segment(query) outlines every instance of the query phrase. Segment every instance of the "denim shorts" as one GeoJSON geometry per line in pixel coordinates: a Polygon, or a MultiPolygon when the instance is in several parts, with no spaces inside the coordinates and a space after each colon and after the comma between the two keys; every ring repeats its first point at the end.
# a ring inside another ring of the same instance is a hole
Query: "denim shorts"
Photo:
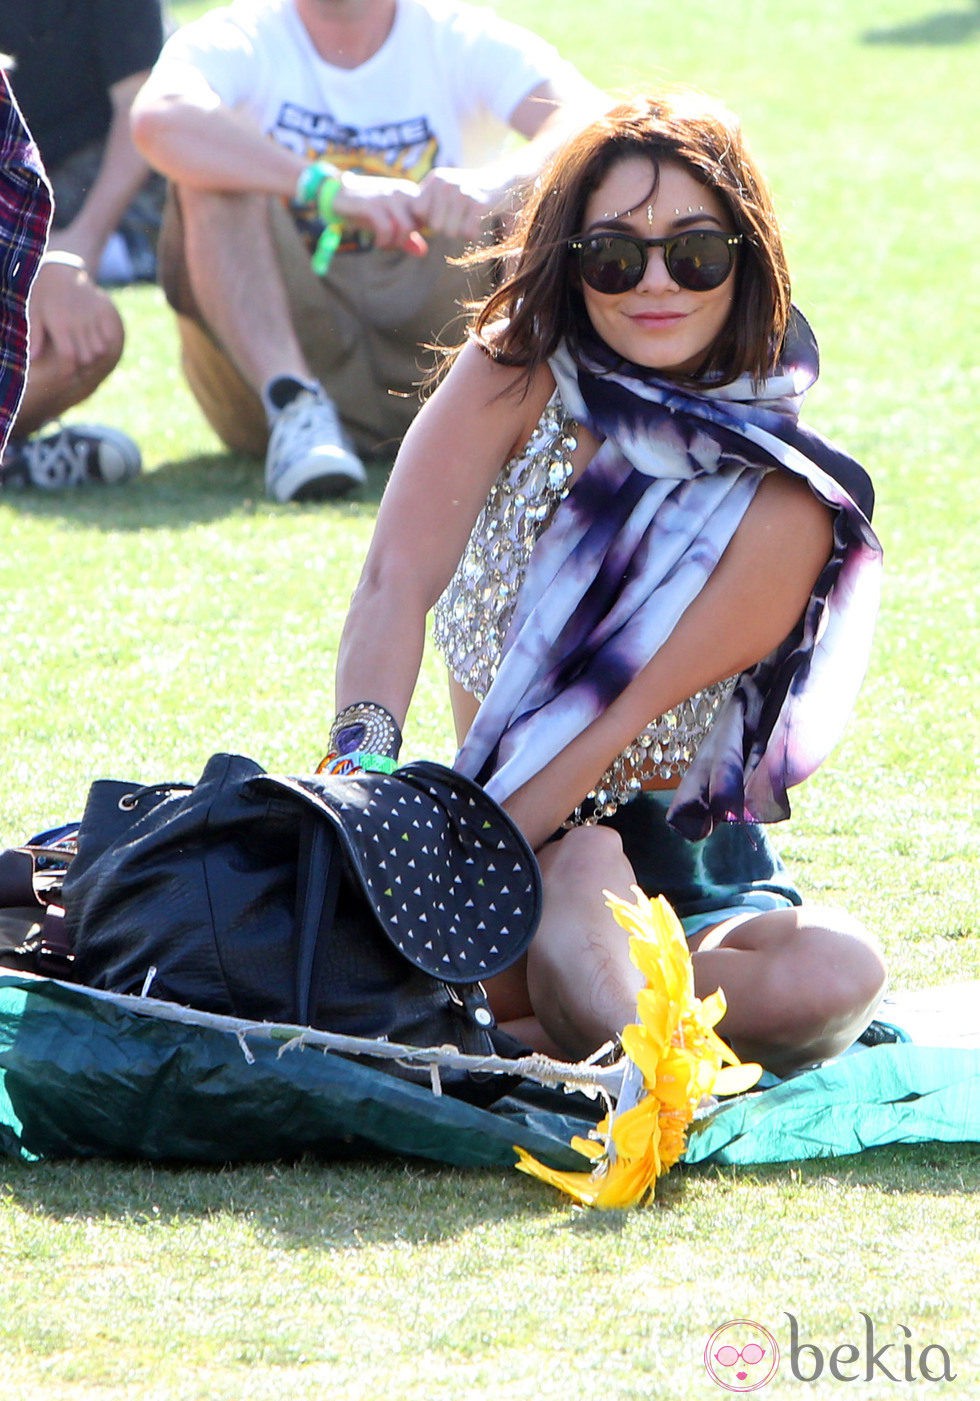
{"type": "Polygon", "coordinates": [[[674,792],[645,791],[601,823],[618,830],[638,884],[649,896],[664,895],[677,913],[688,937],[732,918],[749,918],[758,913],[801,905],[802,900],[762,827],[757,824],[719,823],[708,837],[698,842],[689,842],[666,823],[666,814],[674,792]]]}

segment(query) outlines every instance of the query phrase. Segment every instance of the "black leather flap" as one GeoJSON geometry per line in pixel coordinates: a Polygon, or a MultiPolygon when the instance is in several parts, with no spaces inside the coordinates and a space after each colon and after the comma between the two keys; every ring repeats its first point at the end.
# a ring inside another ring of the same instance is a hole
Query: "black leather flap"
{"type": "Polygon", "coordinates": [[[527,949],[540,919],[541,889],[537,861],[522,834],[499,806],[471,781],[437,763],[419,762],[403,766],[392,775],[361,773],[340,778],[256,776],[247,785],[300,799],[322,814],[337,830],[349,863],[390,942],[415,966],[447,983],[464,984],[488,978],[510,966],[527,949]]]}

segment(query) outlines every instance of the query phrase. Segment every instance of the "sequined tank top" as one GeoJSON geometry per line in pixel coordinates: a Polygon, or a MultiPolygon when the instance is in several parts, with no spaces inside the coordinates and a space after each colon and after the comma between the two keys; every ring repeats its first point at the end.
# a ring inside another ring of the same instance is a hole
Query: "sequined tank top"
{"type": "MultiPolygon", "coordinates": [[[[507,463],[491,489],[453,578],[434,609],[434,640],[453,677],[481,701],[496,675],[504,640],[533,549],[571,486],[573,452],[577,445],[576,424],[567,414],[556,390],[523,451],[507,463]]],[[[609,815],[639,792],[644,781],[652,777],[669,778],[685,771],[735,683],[732,678],[702,690],[663,715],[656,717],[612,764],[571,820],[578,823],[609,815]]]]}

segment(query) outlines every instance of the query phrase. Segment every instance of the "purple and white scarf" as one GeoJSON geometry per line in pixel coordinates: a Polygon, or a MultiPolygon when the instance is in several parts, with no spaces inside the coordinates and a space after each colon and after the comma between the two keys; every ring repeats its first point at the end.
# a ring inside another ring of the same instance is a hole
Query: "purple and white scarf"
{"type": "Polygon", "coordinates": [[[718,562],[768,469],[786,470],[807,481],[817,496],[834,509],[834,548],[797,627],[769,656],[741,674],[678,789],[668,815],[673,826],[692,841],[706,836],[717,821],[777,821],[789,816],[787,789],[811,775],[839,738],[866,670],[879,595],[881,548],[869,522],[873,499],[870,480],[860,465],[798,422],[800,403],[819,373],[816,344],[806,321],[796,312],[779,368],[759,390],[748,377],[693,393],[617,358],[597,342],[574,360],[563,346],[550,363],[566,410],[600,439],[601,446],[536,545],[506,638],[497,674],[456,759],[456,766],[502,802],[542,769],[608,707],[659,650],[718,562]]]}

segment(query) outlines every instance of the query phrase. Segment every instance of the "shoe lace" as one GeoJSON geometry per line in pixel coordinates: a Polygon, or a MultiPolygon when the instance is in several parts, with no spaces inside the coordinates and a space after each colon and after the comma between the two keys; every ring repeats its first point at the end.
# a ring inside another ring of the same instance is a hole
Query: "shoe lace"
{"type": "Polygon", "coordinates": [[[85,443],[73,435],[69,429],[62,429],[56,433],[43,438],[32,439],[23,445],[31,476],[40,485],[56,486],[81,484],[87,479],[87,455],[85,443]]]}
{"type": "Polygon", "coordinates": [[[285,453],[301,452],[323,440],[328,435],[342,442],[342,434],[338,418],[332,406],[311,395],[304,395],[298,397],[279,414],[273,430],[278,454],[285,453]]]}

